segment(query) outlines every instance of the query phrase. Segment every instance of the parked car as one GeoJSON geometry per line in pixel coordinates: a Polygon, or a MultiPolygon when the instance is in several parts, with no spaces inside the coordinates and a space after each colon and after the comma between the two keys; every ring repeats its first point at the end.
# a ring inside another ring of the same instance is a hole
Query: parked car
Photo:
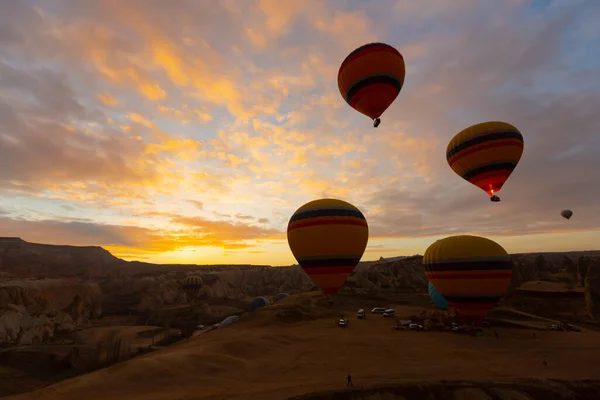
{"type": "Polygon", "coordinates": [[[547,326],[548,331],[549,330],[556,331],[560,331],[562,330],[558,325],[554,324],[547,326]]]}
{"type": "Polygon", "coordinates": [[[415,323],[411,323],[409,326],[409,329],[412,330],[423,330],[423,326],[415,323]]]}
{"type": "Polygon", "coordinates": [[[364,309],[359,309],[357,313],[357,315],[358,319],[362,319],[366,318],[366,315],[364,309]]]}
{"type": "Polygon", "coordinates": [[[376,307],[371,310],[371,313],[378,314],[383,314],[386,310],[386,308],[380,307],[376,307]]]}
{"type": "Polygon", "coordinates": [[[342,327],[343,328],[347,327],[348,325],[348,320],[344,319],[340,319],[338,322],[338,326],[342,327]]]}
{"type": "Polygon", "coordinates": [[[386,309],[383,313],[383,317],[387,317],[386,318],[390,317],[394,317],[395,315],[395,309],[386,309]]]}
{"type": "Polygon", "coordinates": [[[567,329],[571,331],[577,332],[581,332],[581,328],[577,327],[578,326],[570,325],[571,324],[567,325],[567,329]]]}

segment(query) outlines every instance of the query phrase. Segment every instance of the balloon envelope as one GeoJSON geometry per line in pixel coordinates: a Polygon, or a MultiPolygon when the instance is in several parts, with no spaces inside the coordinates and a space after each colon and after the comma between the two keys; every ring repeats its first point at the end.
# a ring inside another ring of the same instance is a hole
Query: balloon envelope
{"type": "Polygon", "coordinates": [[[493,121],[474,125],[458,133],[448,144],[446,154],[448,164],[456,174],[483,190],[491,196],[500,191],[506,181],[512,173],[520,160],[524,149],[524,142],[522,134],[513,126],[505,122],[493,121]]]}
{"type": "Polygon", "coordinates": [[[203,285],[203,281],[201,277],[194,275],[193,276],[189,276],[185,278],[182,284],[182,289],[188,299],[193,299],[198,296],[203,285]]]}
{"type": "Polygon", "coordinates": [[[368,243],[368,227],[366,219],[359,209],[347,202],[335,199],[320,199],[308,203],[299,208],[290,219],[287,230],[288,243],[294,256],[302,268],[313,281],[326,295],[333,294],[338,291],[360,260],[368,243]]]}
{"type": "Polygon", "coordinates": [[[482,237],[466,235],[459,235],[446,238],[435,242],[426,250],[423,259],[427,277],[435,288],[447,301],[450,307],[454,308],[459,316],[478,322],[483,319],[488,312],[495,307],[508,288],[511,280],[513,264],[508,254],[500,245],[493,241],[482,237]]]}
{"type": "Polygon", "coordinates": [[[439,308],[443,310],[447,310],[449,306],[448,303],[445,298],[441,295],[439,293],[431,283],[430,281],[428,284],[428,291],[431,298],[435,305],[439,308]]]}
{"type": "Polygon", "coordinates": [[[566,209],[562,211],[561,214],[562,217],[567,219],[567,220],[571,218],[573,214],[574,213],[570,210],[566,209]]]}
{"type": "Polygon", "coordinates": [[[289,297],[290,296],[286,293],[281,293],[274,297],[274,302],[277,302],[285,298],[289,297]]]}
{"type": "Polygon", "coordinates": [[[353,108],[359,112],[373,119],[380,117],[387,108],[391,105],[398,95],[403,85],[405,78],[405,64],[402,55],[392,46],[382,43],[371,43],[362,46],[351,52],[341,64],[338,74],[338,88],[345,101],[353,108]]]}
{"type": "Polygon", "coordinates": [[[232,315],[224,319],[224,320],[220,322],[218,328],[220,329],[232,324],[232,323],[237,321],[240,317],[236,315],[232,315]]]}
{"type": "Polygon", "coordinates": [[[269,300],[264,297],[260,296],[259,297],[255,297],[251,302],[249,309],[250,312],[254,311],[259,308],[266,306],[270,304],[269,300]]]}

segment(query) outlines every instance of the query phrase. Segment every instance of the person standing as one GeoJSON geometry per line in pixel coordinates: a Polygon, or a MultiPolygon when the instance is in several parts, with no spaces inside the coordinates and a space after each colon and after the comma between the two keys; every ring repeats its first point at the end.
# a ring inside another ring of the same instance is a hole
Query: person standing
{"type": "Polygon", "coordinates": [[[347,387],[351,386],[354,387],[353,382],[352,384],[352,379],[350,374],[348,374],[347,377],[347,387]]]}

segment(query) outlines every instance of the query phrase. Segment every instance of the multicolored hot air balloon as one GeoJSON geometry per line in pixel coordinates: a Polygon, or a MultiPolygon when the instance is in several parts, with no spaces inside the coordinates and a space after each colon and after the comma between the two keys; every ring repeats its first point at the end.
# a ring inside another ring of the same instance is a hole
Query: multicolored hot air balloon
{"type": "Polygon", "coordinates": [[[562,213],[560,213],[562,217],[568,220],[572,217],[573,213],[571,210],[567,209],[564,210],[560,212],[562,213]]]}
{"type": "Polygon", "coordinates": [[[341,200],[331,199],[320,199],[308,203],[299,208],[290,219],[287,230],[288,243],[293,254],[300,265],[314,283],[318,287],[327,295],[333,294],[339,290],[360,260],[366,248],[368,241],[368,227],[366,219],[359,209],[351,204],[341,200]]]}
{"type": "Polygon", "coordinates": [[[439,293],[432,284],[430,281],[428,284],[428,289],[429,295],[434,303],[437,307],[443,310],[447,310],[449,306],[447,300],[441,295],[439,293]]]}
{"type": "Polygon", "coordinates": [[[260,296],[254,298],[251,302],[249,309],[250,312],[254,311],[259,308],[270,305],[270,304],[269,300],[264,297],[260,296]]]}
{"type": "Polygon", "coordinates": [[[500,191],[520,160],[524,149],[524,142],[522,134],[513,126],[504,122],[492,121],[474,125],[458,133],[448,144],[446,154],[448,164],[456,174],[483,190],[491,196],[490,200],[496,202],[500,200],[496,193],[500,191]]]}
{"type": "Polygon", "coordinates": [[[487,313],[495,307],[508,288],[511,280],[513,264],[508,254],[500,245],[493,241],[482,237],[466,235],[459,235],[446,238],[435,242],[425,251],[423,258],[427,276],[433,286],[448,302],[450,307],[455,309],[458,316],[480,323],[487,313]]]}
{"type": "Polygon", "coordinates": [[[193,300],[198,296],[203,285],[203,282],[201,277],[195,275],[189,276],[185,278],[182,284],[182,289],[188,299],[189,300],[193,300]]]}
{"type": "Polygon", "coordinates": [[[374,120],[374,128],[380,124],[380,117],[393,102],[401,91],[405,78],[405,64],[401,53],[392,46],[382,43],[371,43],[362,46],[350,53],[342,63],[338,72],[338,88],[343,98],[352,108],[374,120]]]}

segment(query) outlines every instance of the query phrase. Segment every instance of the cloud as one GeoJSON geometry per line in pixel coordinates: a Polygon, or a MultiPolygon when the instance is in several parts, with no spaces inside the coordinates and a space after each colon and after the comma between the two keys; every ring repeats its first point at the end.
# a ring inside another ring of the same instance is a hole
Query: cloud
{"type": "MultiPolygon", "coordinates": [[[[53,232],[81,230],[86,242],[115,243],[124,254],[135,254],[197,244],[242,248],[262,239],[258,251],[271,254],[294,210],[317,197],[337,197],[354,203],[366,214],[374,241],[385,240],[385,247],[369,247],[374,256],[405,247],[387,241],[470,232],[491,236],[592,230],[598,228],[596,199],[600,193],[595,171],[600,167],[600,118],[600,63],[592,50],[600,44],[595,16],[600,12],[600,3],[590,0],[562,4],[512,0],[493,5],[478,0],[434,1],[426,7],[412,0],[383,0],[365,3],[354,0],[287,2],[261,0],[242,2],[227,0],[212,3],[110,0],[92,3],[67,0],[59,7],[37,1],[8,3],[0,16],[0,187],[6,218],[16,218],[23,200],[56,217],[57,226],[46,220],[36,239],[53,240],[53,232]],[[491,203],[482,192],[454,174],[445,161],[445,148],[452,136],[469,125],[488,120],[505,120],[520,128],[526,140],[523,159],[501,192],[501,203],[491,203]],[[350,108],[339,95],[336,77],[340,62],[351,50],[369,41],[382,41],[396,46],[406,59],[407,75],[401,94],[382,117],[382,126],[373,130],[368,119],[350,108]],[[575,216],[567,223],[557,215],[564,208],[574,209],[575,216]],[[73,218],[85,225],[64,225],[73,218]]],[[[29,223],[20,219],[9,226],[21,231],[29,223]]]]}
{"type": "Polygon", "coordinates": [[[189,217],[179,216],[172,219],[172,222],[178,224],[193,228],[197,232],[201,234],[204,238],[209,238],[212,240],[227,242],[234,242],[242,240],[267,239],[280,239],[283,234],[280,230],[272,228],[266,228],[255,225],[249,225],[237,222],[233,223],[225,221],[218,221],[210,220],[200,217],[189,217]]]}
{"type": "Polygon", "coordinates": [[[109,107],[113,107],[117,105],[118,104],[118,100],[114,97],[112,96],[108,93],[102,93],[97,95],[98,99],[105,105],[109,107]]]}
{"type": "Polygon", "coordinates": [[[197,207],[197,208],[202,209],[204,208],[204,203],[200,201],[196,200],[188,200],[188,202],[189,202],[197,207]]]}
{"type": "Polygon", "coordinates": [[[27,241],[53,244],[86,245],[96,245],[118,249],[117,256],[132,251],[136,252],[163,253],[191,247],[221,247],[225,249],[239,249],[255,247],[253,243],[247,242],[259,239],[280,238],[283,234],[275,229],[217,220],[210,220],[198,217],[194,218],[172,215],[172,222],[183,226],[187,229],[158,230],[135,226],[100,224],[87,222],[47,220],[30,220],[0,217],[0,236],[17,236],[27,241]]]}
{"type": "Polygon", "coordinates": [[[237,214],[234,216],[238,219],[245,220],[254,220],[255,218],[256,217],[249,215],[237,214]]]}

